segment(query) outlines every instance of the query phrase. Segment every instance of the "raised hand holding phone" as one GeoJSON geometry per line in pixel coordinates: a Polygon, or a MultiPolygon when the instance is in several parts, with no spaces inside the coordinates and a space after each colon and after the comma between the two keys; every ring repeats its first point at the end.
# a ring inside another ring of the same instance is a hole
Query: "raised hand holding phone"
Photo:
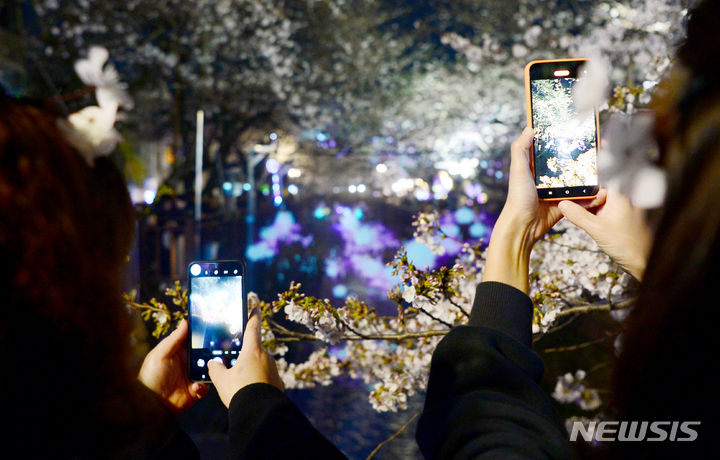
{"type": "Polygon", "coordinates": [[[234,365],[229,369],[222,363],[215,361],[208,362],[208,369],[211,381],[215,386],[224,405],[228,408],[235,393],[245,386],[256,383],[266,383],[274,386],[284,392],[284,385],[279,375],[275,361],[262,347],[261,338],[261,331],[260,310],[256,306],[251,314],[244,333],[243,342],[243,347],[238,356],[234,365]]]}
{"type": "MultiPolygon", "coordinates": [[[[528,126],[511,145],[511,159],[507,200],[493,230],[489,245],[483,277],[483,281],[493,281],[505,283],[527,293],[529,289],[528,274],[530,254],[535,243],[560,220],[563,216],[557,205],[557,201],[539,201],[529,159],[530,151],[533,140],[533,131],[528,126]]],[[[581,202],[582,206],[592,208],[601,205],[605,198],[605,192],[601,191],[594,199],[586,199],[581,202]]]]}
{"type": "Polygon", "coordinates": [[[186,320],[182,320],[174,331],[155,346],[148,354],[142,364],[138,378],[144,385],[157,394],[169,410],[177,415],[192,407],[195,402],[207,394],[209,388],[204,384],[190,381],[186,372],[187,363],[186,344],[188,337],[188,325],[186,320]]]}

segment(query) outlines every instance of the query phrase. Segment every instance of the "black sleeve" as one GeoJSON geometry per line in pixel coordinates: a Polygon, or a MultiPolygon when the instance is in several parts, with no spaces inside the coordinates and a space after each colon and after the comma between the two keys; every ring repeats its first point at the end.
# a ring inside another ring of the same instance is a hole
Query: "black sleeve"
{"type": "Polygon", "coordinates": [[[417,426],[416,437],[422,453],[429,459],[504,458],[569,458],[567,435],[557,421],[549,398],[539,385],[544,369],[542,361],[531,349],[532,303],[528,296],[511,286],[495,282],[483,282],[478,286],[472,312],[468,325],[454,328],[439,344],[433,355],[424,410],[417,426]]]}
{"type": "Polygon", "coordinates": [[[346,459],[343,454],[314,428],[309,421],[289,398],[283,392],[271,385],[262,383],[255,383],[242,388],[233,396],[229,408],[229,437],[231,459],[290,459],[303,458],[326,459],[346,459]]]}

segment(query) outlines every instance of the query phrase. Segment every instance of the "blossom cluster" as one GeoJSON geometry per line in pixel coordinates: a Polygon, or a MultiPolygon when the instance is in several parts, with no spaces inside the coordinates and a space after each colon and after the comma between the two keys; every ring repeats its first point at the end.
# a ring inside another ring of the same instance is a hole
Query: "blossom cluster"
{"type": "Polygon", "coordinates": [[[573,403],[578,405],[582,409],[588,411],[594,410],[600,407],[602,401],[597,390],[587,387],[585,370],[577,370],[575,374],[567,373],[558,377],[555,388],[551,396],[560,403],[569,404],[573,403]]]}
{"type": "Polygon", "coordinates": [[[530,277],[530,294],[535,306],[536,317],[533,327],[533,332],[546,332],[564,315],[564,311],[580,306],[602,303],[612,305],[626,299],[624,294],[633,283],[633,278],[609,258],[583,230],[573,225],[566,220],[561,220],[554,229],[535,245],[531,258],[530,277]]]}

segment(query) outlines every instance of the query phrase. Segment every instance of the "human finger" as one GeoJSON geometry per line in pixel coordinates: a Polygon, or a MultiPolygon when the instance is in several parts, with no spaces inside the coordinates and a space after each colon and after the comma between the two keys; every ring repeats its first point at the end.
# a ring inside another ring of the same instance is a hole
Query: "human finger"
{"type": "Polygon", "coordinates": [[[600,188],[600,189],[595,197],[589,200],[576,201],[576,203],[580,205],[586,209],[593,209],[603,205],[606,201],[608,196],[608,191],[604,188],[600,188]]]}
{"type": "Polygon", "coordinates": [[[156,345],[155,349],[160,353],[165,355],[170,354],[184,343],[188,332],[188,324],[186,319],[182,319],[178,324],[175,330],[156,345]]]}
{"type": "Polygon", "coordinates": [[[596,232],[600,224],[599,219],[596,215],[590,212],[582,206],[572,201],[565,200],[558,203],[558,208],[566,218],[576,225],[592,235],[596,232]]]}
{"type": "Polygon", "coordinates": [[[245,331],[243,335],[243,346],[249,345],[260,349],[262,348],[261,341],[262,343],[261,332],[261,325],[260,316],[261,316],[259,307],[255,307],[252,311],[247,323],[245,331]]]}
{"type": "Polygon", "coordinates": [[[526,127],[522,132],[519,137],[512,142],[511,147],[511,170],[514,164],[515,168],[521,167],[524,169],[529,167],[529,152],[533,139],[533,131],[530,127],[526,127]]]}
{"type": "Polygon", "coordinates": [[[205,384],[199,382],[195,382],[190,385],[189,391],[192,396],[197,399],[201,399],[207,395],[209,391],[209,387],[205,384]]]}
{"type": "Polygon", "coordinates": [[[214,381],[221,377],[225,371],[226,372],[228,370],[224,363],[215,360],[211,360],[207,362],[208,373],[211,380],[214,381]]]}

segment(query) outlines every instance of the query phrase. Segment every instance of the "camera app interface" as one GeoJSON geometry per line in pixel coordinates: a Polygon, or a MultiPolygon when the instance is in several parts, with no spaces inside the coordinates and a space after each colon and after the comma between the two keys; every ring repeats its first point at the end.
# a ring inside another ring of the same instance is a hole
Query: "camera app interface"
{"type": "Polygon", "coordinates": [[[533,124],[535,133],[534,152],[535,182],[538,188],[555,188],[598,185],[598,178],[596,157],[597,143],[595,117],[594,110],[579,114],[575,109],[572,93],[576,78],[533,79],[531,83],[533,124]]]}
{"type": "Polygon", "coordinates": [[[189,301],[191,321],[191,347],[189,359],[191,372],[196,379],[207,379],[207,362],[214,359],[221,361],[228,365],[233,365],[242,345],[243,327],[243,303],[242,276],[205,276],[204,272],[190,278],[191,287],[189,301]]]}

